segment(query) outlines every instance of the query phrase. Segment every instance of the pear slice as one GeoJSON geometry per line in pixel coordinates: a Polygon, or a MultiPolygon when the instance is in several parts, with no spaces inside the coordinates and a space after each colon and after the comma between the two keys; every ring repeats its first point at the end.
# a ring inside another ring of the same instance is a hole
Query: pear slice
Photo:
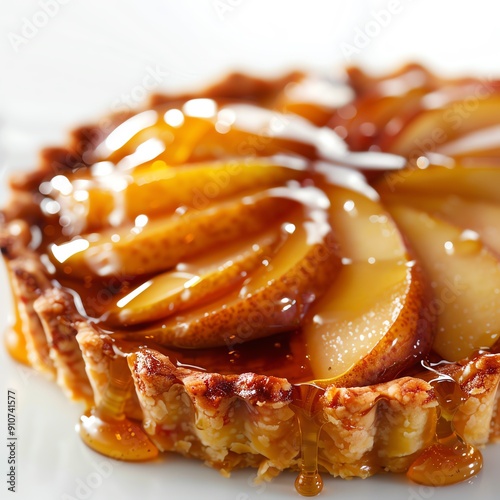
{"type": "Polygon", "coordinates": [[[166,346],[188,348],[203,348],[227,345],[229,349],[240,343],[299,327],[303,318],[309,307],[325,290],[335,277],[340,267],[337,245],[333,237],[330,227],[322,218],[303,214],[308,210],[295,210],[282,225],[284,241],[272,258],[264,261],[249,277],[240,288],[208,304],[189,310],[183,315],[177,315],[148,328],[122,334],[128,339],[147,339],[166,346]]]}
{"type": "Polygon", "coordinates": [[[465,358],[477,349],[491,347],[500,337],[500,263],[497,257],[482,243],[477,234],[464,230],[441,219],[418,210],[400,205],[393,205],[390,209],[391,213],[409,241],[432,285],[434,298],[430,306],[437,317],[437,332],[433,347],[436,352],[445,359],[455,361],[465,358]]]}
{"type": "MultiPolygon", "coordinates": [[[[94,230],[111,225],[117,226],[126,223],[133,223],[137,216],[144,215],[149,217],[170,214],[181,208],[205,209],[215,202],[231,197],[248,190],[273,187],[293,179],[299,179],[305,169],[304,163],[297,161],[287,161],[288,165],[280,164],[276,159],[270,158],[261,160],[256,159],[227,161],[178,166],[167,165],[164,161],[157,160],[130,172],[115,172],[82,180],[67,177],[73,189],[68,189],[66,183],[62,184],[62,191],[56,192],[55,198],[62,208],[62,214],[68,217],[73,223],[71,235],[83,230],[94,230]]],[[[285,157],[280,157],[283,164],[285,157]]]]}
{"type": "MultiPolygon", "coordinates": [[[[208,132],[214,128],[214,124],[212,120],[201,117],[187,115],[175,109],[170,115],[177,115],[177,120],[169,120],[168,110],[163,114],[156,110],[151,109],[135,115],[121,123],[106,139],[102,144],[97,147],[96,153],[99,161],[109,161],[117,164],[125,158],[132,160],[133,156],[142,148],[153,146],[158,153],[155,159],[162,160],[171,165],[179,165],[187,162],[191,155],[193,150],[199,142],[208,132]]],[[[134,162],[139,163],[140,159],[134,162]]]]}
{"type": "Polygon", "coordinates": [[[348,104],[344,109],[340,108],[328,124],[331,128],[343,127],[347,132],[346,140],[353,151],[367,151],[375,143],[386,140],[391,134],[391,127],[387,126],[395,116],[408,115],[418,109],[421,99],[429,89],[425,87],[407,88],[402,94],[388,94],[377,92],[371,92],[359,99],[354,114],[352,110],[352,103],[348,104]],[[343,118],[347,114],[348,118],[343,118]]]}
{"type": "Polygon", "coordinates": [[[173,267],[181,261],[199,254],[215,246],[227,243],[248,234],[254,234],[265,229],[271,223],[298,205],[293,199],[275,195],[270,191],[261,191],[221,202],[201,211],[188,211],[183,214],[149,221],[145,215],[138,226],[105,231],[98,235],[91,234],[60,245],[53,244],[50,248],[50,256],[54,264],[59,271],[75,278],[95,275],[100,276],[111,276],[115,275],[136,276],[162,271],[173,267]]]}
{"type": "MultiPolygon", "coordinates": [[[[383,150],[409,157],[415,156],[426,151],[434,151],[444,143],[458,138],[478,129],[490,127],[498,124],[498,116],[500,112],[500,96],[486,88],[480,89],[476,83],[476,88],[465,88],[460,91],[465,96],[460,99],[448,99],[443,95],[438,97],[445,98],[445,104],[425,108],[406,124],[402,130],[389,142],[383,145],[383,150]],[[490,95],[484,95],[485,89],[490,95]],[[482,91],[480,96],[478,90],[482,91]]],[[[431,98],[427,96],[427,100],[429,103],[431,98]]]]}
{"type": "Polygon", "coordinates": [[[373,262],[383,260],[406,259],[406,250],[400,232],[389,214],[379,202],[376,193],[371,193],[373,198],[350,189],[329,185],[323,188],[330,200],[329,217],[339,243],[341,256],[354,262],[373,262]]]}
{"type": "Polygon", "coordinates": [[[470,133],[460,137],[456,140],[446,143],[441,147],[437,148],[436,152],[453,158],[462,161],[469,160],[475,158],[484,164],[488,164],[494,159],[498,160],[500,156],[500,148],[499,144],[500,126],[496,124],[492,127],[475,130],[470,133]]]}
{"type": "Polygon", "coordinates": [[[116,326],[125,326],[146,323],[161,319],[199,305],[204,302],[216,299],[244,281],[248,274],[261,264],[263,260],[269,259],[278,241],[278,231],[244,239],[186,263],[178,264],[175,269],[153,277],[141,284],[119,300],[106,317],[106,323],[116,326]]]}
{"type": "MultiPolygon", "coordinates": [[[[145,172],[140,172],[133,176],[134,182],[128,186],[125,195],[125,200],[127,216],[133,220],[137,215],[144,214],[148,215],[161,213],[172,212],[180,206],[191,208],[202,209],[208,206],[214,201],[230,197],[247,190],[270,187],[285,183],[290,180],[299,178],[301,174],[301,168],[294,168],[290,166],[280,165],[271,158],[261,160],[257,159],[217,162],[176,167],[170,167],[165,164],[159,167],[149,169],[145,172]]],[[[293,162],[293,166],[306,167],[300,162],[293,162]]]]}
{"type": "Polygon", "coordinates": [[[430,346],[431,338],[428,325],[420,317],[420,311],[424,301],[423,286],[416,266],[403,260],[385,260],[371,264],[367,262],[357,262],[343,267],[337,279],[317,304],[311,309],[304,327],[304,332],[310,363],[317,382],[334,383],[340,386],[360,386],[391,379],[422,356],[430,346]]]}
{"type": "Polygon", "coordinates": [[[428,351],[432,337],[432,318],[420,318],[421,308],[426,299],[419,268],[409,259],[403,239],[394,221],[380,203],[377,194],[366,188],[361,192],[355,190],[355,184],[347,188],[329,185],[324,188],[331,202],[329,213],[331,223],[335,230],[344,264],[337,279],[308,313],[303,329],[309,359],[315,378],[341,385],[363,385],[393,377],[403,368],[428,351]]]}
{"type": "Polygon", "coordinates": [[[149,159],[161,160],[171,165],[181,165],[186,163],[212,160],[225,157],[245,157],[267,156],[292,151],[300,155],[308,157],[314,156],[316,145],[307,141],[309,137],[314,141],[321,136],[335,136],[327,130],[316,127],[300,117],[290,114],[283,114],[250,104],[235,103],[221,106],[213,99],[192,99],[180,104],[182,109],[167,109],[163,117],[158,111],[148,110],[133,117],[117,127],[97,149],[97,155],[100,160],[105,161],[139,164],[141,157],[149,155],[149,159]],[[175,115],[175,121],[169,120],[172,110],[175,115]],[[304,141],[296,139],[299,135],[304,141]]]}
{"type": "Polygon", "coordinates": [[[409,168],[399,171],[386,173],[375,186],[383,200],[395,194],[401,195],[448,196],[452,193],[463,198],[479,200],[486,202],[500,202],[500,169],[495,167],[484,167],[466,168],[458,165],[453,168],[432,165],[423,169],[413,169],[409,168]]]}
{"type": "Polygon", "coordinates": [[[413,195],[406,194],[404,195],[394,195],[387,198],[388,203],[400,205],[406,205],[421,210],[438,217],[464,230],[469,230],[477,233],[484,244],[492,250],[500,257],[500,205],[488,202],[484,202],[479,200],[469,200],[453,195],[439,197],[435,196],[413,195]]]}

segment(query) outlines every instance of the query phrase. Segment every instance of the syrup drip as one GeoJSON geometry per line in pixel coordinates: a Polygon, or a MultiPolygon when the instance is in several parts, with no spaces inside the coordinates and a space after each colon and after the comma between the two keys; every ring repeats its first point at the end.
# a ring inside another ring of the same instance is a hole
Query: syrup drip
{"type": "Polygon", "coordinates": [[[155,458],[158,454],[158,450],[148,437],[140,424],[125,417],[125,405],[129,397],[132,380],[126,362],[126,357],[119,357],[111,362],[110,377],[108,386],[99,405],[82,415],[79,431],[81,437],[85,444],[95,451],[110,457],[127,461],[143,461],[155,458]]]}
{"type": "Polygon", "coordinates": [[[21,363],[29,366],[29,361],[26,346],[26,344],[22,330],[22,322],[17,305],[15,307],[15,318],[13,322],[5,332],[4,341],[6,349],[12,358],[21,363]]]}
{"type": "Polygon", "coordinates": [[[312,384],[301,384],[294,386],[294,400],[291,406],[297,417],[301,439],[301,458],[300,471],[295,482],[295,487],[298,493],[304,496],[316,496],[323,490],[323,481],[318,470],[318,445],[320,432],[325,422],[321,408],[318,404],[320,398],[324,390],[312,384]]]}
{"type": "MultiPolygon", "coordinates": [[[[449,376],[439,374],[436,378],[429,381],[434,390],[439,403],[439,413],[436,428],[436,442],[425,449],[411,465],[407,472],[407,476],[413,481],[424,485],[435,486],[450,485],[466,480],[479,473],[482,467],[483,461],[481,452],[471,445],[466,443],[456,430],[454,424],[454,417],[461,404],[467,400],[467,396],[463,391],[458,383],[449,376]]],[[[434,372],[429,366],[429,371],[434,372]]]]}

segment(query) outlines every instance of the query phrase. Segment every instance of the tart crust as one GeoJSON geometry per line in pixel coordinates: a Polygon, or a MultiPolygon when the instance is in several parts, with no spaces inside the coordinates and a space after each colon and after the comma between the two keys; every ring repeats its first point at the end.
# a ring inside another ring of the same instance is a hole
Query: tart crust
{"type": "MultiPolygon", "coordinates": [[[[256,467],[258,479],[270,479],[285,469],[298,469],[300,462],[300,434],[293,404],[293,387],[287,379],[250,373],[231,375],[204,372],[175,364],[164,354],[149,348],[139,348],[127,357],[134,388],[130,393],[125,412],[128,417],[142,420],[145,430],[159,449],[197,458],[226,475],[236,468],[256,467]]],[[[380,472],[404,472],[418,454],[434,441],[439,405],[433,386],[419,377],[405,377],[381,384],[348,388],[331,385],[321,390],[316,410],[323,425],[318,445],[318,462],[323,470],[340,477],[367,477],[380,472]]],[[[37,255],[25,249],[18,256],[3,234],[9,272],[14,276],[15,290],[32,290],[21,303],[23,310],[33,311],[29,324],[38,327],[24,330],[31,359],[43,359],[44,353],[50,352],[44,373],[49,376],[55,372],[57,382],[69,397],[99,404],[108,386],[110,365],[123,354],[111,336],[101,333],[76,310],[73,297],[68,291],[52,286],[40,268],[37,255]]],[[[442,375],[452,377],[468,397],[455,414],[454,425],[467,442],[478,447],[499,439],[498,385],[500,380],[500,354],[484,354],[463,363],[445,364],[438,369],[442,375]]]]}
{"type": "MultiPolygon", "coordinates": [[[[249,373],[238,375],[223,375],[215,373],[205,373],[174,365],[168,357],[152,349],[141,349],[127,357],[143,418],[144,428],[159,449],[196,457],[225,474],[236,468],[249,466],[258,467],[258,478],[268,479],[285,469],[298,469],[300,461],[300,435],[293,405],[292,386],[286,379],[249,373]]],[[[404,472],[418,454],[434,440],[439,404],[433,386],[418,377],[405,377],[390,382],[364,387],[343,388],[330,385],[322,392],[317,409],[319,419],[324,421],[318,445],[318,463],[331,474],[343,477],[367,477],[379,472],[404,472]]],[[[468,443],[478,446],[486,444],[490,438],[492,417],[497,407],[496,391],[500,378],[500,355],[483,355],[464,364],[447,365],[441,372],[453,378],[467,396],[466,402],[459,407],[454,419],[456,428],[468,443]]],[[[88,330],[85,335],[79,334],[78,339],[88,363],[89,347],[98,340],[88,330]]],[[[112,352],[109,348],[100,352],[112,352]]]]}

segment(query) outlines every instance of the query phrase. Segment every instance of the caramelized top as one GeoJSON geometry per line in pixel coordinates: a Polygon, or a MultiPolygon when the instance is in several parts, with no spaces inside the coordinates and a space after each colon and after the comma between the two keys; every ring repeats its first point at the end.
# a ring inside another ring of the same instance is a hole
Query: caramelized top
{"type": "MultiPolygon", "coordinates": [[[[351,236],[341,229],[336,212],[343,211],[354,223],[357,217],[352,205],[378,199],[359,170],[399,169],[405,161],[391,154],[350,154],[343,140],[330,128],[321,126],[334,109],[353,97],[347,85],[294,74],[285,88],[241,77],[230,79],[247,82],[240,93],[230,84],[206,91],[206,97],[190,96],[155,98],[153,106],[130,116],[111,118],[108,130],[84,128],[74,135],[80,141],[74,149],[83,151],[81,163],[67,162],[55,175],[40,169],[39,183],[34,190],[31,178],[18,188],[31,190],[42,213],[35,219],[33,244],[50,276],[75,294],[78,312],[121,343],[156,346],[182,363],[221,373],[239,373],[247,371],[286,377],[295,382],[315,378],[302,326],[313,319],[307,314],[342,268],[353,263],[351,236]],[[314,90],[321,87],[323,98],[319,101],[314,90]]],[[[395,237],[383,228],[384,209],[375,205],[374,211],[359,214],[360,224],[372,225],[379,241],[395,237]]],[[[45,153],[45,162],[53,164],[62,157],[60,149],[45,153]]],[[[407,258],[398,236],[394,258],[407,258]]],[[[376,251],[360,260],[374,262],[380,258],[376,251]]]]}
{"type": "Polygon", "coordinates": [[[33,197],[26,204],[32,224],[33,245],[51,278],[74,293],[79,312],[118,341],[153,345],[174,355],[179,362],[222,373],[254,371],[287,377],[296,382],[313,378],[332,379],[348,385],[388,380],[426,355],[433,337],[434,313],[423,309],[428,292],[419,269],[405,247],[402,236],[367,180],[391,179],[406,162],[392,151],[412,156],[403,145],[406,140],[388,141],[397,131],[412,127],[422,110],[432,109],[430,97],[442,107],[461,99],[476,81],[470,80],[442,81],[415,64],[388,78],[374,79],[352,69],[350,85],[295,73],[273,83],[236,75],[200,95],[156,96],[149,107],[133,114],[111,117],[104,127],[84,127],[74,134],[74,143],[65,156],[61,149],[47,151],[38,173],[13,181],[14,188],[33,197]],[[399,361],[385,372],[347,371],[372,350],[384,335],[400,350],[399,361]],[[363,285],[372,290],[381,285],[376,297],[360,293],[363,285]],[[384,325],[384,316],[393,317],[393,325],[384,325]]]}

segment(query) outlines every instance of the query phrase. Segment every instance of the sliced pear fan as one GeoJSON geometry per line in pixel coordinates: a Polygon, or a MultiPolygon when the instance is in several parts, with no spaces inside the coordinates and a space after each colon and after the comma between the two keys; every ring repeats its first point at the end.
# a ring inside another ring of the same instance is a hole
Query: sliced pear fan
{"type": "Polygon", "coordinates": [[[52,245],[50,255],[55,266],[63,272],[77,278],[93,275],[108,276],[120,273],[127,276],[137,276],[165,270],[174,267],[177,263],[206,251],[211,248],[263,230],[274,220],[287,213],[298,204],[291,199],[285,199],[267,191],[263,191],[221,202],[201,211],[189,211],[183,214],[149,221],[144,217],[144,227],[138,226],[106,231],[97,236],[93,235],[76,239],[61,245],[52,245]]]}
{"type": "Polygon", "coordinates": [[[125,296],[120,298],[106,317],[106,323],[117,326],[124,326],[150,322],[164,318],[199,305],[204,302],[218,298],[239,284],[266,259],[269,261],[279,241],[279,230],[245,239],[221,249],[216,249],[206,255],[184,264],[180,263],[173,270],[155,276],[141,284],[125,296]]]}
{"type": "MultiPolygon", "coordinates": [[[[151,327],[133,333],[127,332],[125,337],[138,339],[147,338],[162,344],[187,348],[199,348],[223,345],[232,345],[272,334],[297,328],[312,302],[323,294],[329,283],[334,280],[340,267],[337,245],[328,222],[316,216],[306,207],[300,207],[290,212],[282,226],[284,241],[270,259],[263,260],[241,287],[208,304],[190,310],[186,316],[177,315],[151,327]]],[[[303,188],[318,198],[318,190],[303,188]]]]}

